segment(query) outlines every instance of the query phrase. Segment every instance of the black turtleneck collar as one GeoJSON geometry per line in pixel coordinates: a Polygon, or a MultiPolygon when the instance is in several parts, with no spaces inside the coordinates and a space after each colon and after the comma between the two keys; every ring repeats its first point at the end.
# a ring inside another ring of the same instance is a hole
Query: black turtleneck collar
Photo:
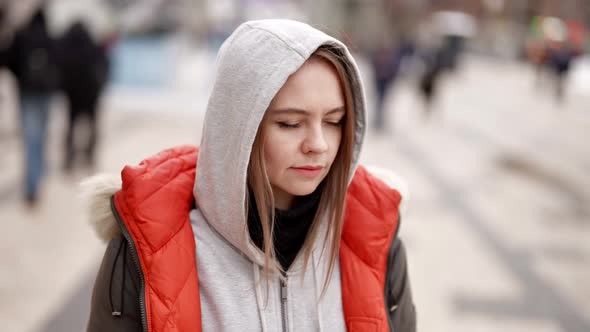
{"type": "MultiPolygon", "coordinates": [[[[321,193],[321,184],[312,194],[305,196],[298,197],[295,202],[295,206],[286,210],[275,209],[274,242],[275,253],[278,261],[283,269],[287,271],[295,259],[302,247],[312,223],[319,204],[321,193]]],[[[250,203],[248,211],[248,226],[250,237],[258,248],[264,251],[262,228],[257,208],[254,199],[253,191],[249,188],[250,203]]]]}

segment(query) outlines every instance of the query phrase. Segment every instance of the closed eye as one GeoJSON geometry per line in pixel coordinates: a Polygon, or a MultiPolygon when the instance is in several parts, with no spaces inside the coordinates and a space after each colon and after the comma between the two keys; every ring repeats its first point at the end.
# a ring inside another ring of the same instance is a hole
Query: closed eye
{"type": "Polygon", "coordinates": [[[287,129],[299,128],[300,124],[298,123],[281,122],[277,122],[280,128],[289,128],[287,129]]]}
{"type": "Polygon", "coordinates": [[[341,127],[343,123],[343,120],[338,120],[340,121],[325,121],[326,124],[332,126],[337,127],[341,127]]]}

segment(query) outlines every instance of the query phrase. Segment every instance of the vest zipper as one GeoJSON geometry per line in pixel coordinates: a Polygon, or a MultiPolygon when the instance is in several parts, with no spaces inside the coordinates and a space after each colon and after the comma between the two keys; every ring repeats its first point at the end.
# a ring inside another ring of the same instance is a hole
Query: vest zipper
{"type": "Polygon", "coordinates": [[[282,326],[282,330],[283,332],[287,332],[288,331],[288,327],[287,322],[288,324],[287,313],[287,286],[286,282],[287,280],[285,276],[285,279],[281,278],[280,281],[280,288],[281,306],[282,326]]]}
{"type": "MultiPolygon", "coordinates": [[[[140,286],[139,299],[142,329],[143,332],[148,332],[147,315],[146,311],[145,298],[145,285],[144,276],[139,263],[138,256],[134,243],[129,233],[116,208],[115,204],[114,195],[111,198],[111,209],[121,229],[123,235],[127,241],[129,247],[131,251],[131,256],[140,279],[140,286]]],[[[122,293],[121,296],[125,296],[122,293]]]]}

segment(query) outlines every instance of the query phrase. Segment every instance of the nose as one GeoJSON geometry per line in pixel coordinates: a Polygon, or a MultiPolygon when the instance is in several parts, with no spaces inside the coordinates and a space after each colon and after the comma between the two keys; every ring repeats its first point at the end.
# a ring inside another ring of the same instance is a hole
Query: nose
{"type": "Polygon", "coordinates": [[[314,126],[308,130],[304,141],[302,147],[304,153],[325,153],[328,149],[328,143],[325,135],[324,130],[321,125],[317,125],[319,126],[314,126]]]}

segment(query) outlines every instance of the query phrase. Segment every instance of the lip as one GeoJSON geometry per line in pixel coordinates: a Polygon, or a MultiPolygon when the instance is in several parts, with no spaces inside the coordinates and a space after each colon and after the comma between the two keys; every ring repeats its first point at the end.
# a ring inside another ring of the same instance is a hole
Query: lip
{"type": "Polygon", "coordinates": [[[306,165],[308,166],[294,167],[290,168],[302,175],[309,178],[314,178],[318,176],[323,172],[321,171],[325,168],[322,166],[316,166],[306,165]]]}

